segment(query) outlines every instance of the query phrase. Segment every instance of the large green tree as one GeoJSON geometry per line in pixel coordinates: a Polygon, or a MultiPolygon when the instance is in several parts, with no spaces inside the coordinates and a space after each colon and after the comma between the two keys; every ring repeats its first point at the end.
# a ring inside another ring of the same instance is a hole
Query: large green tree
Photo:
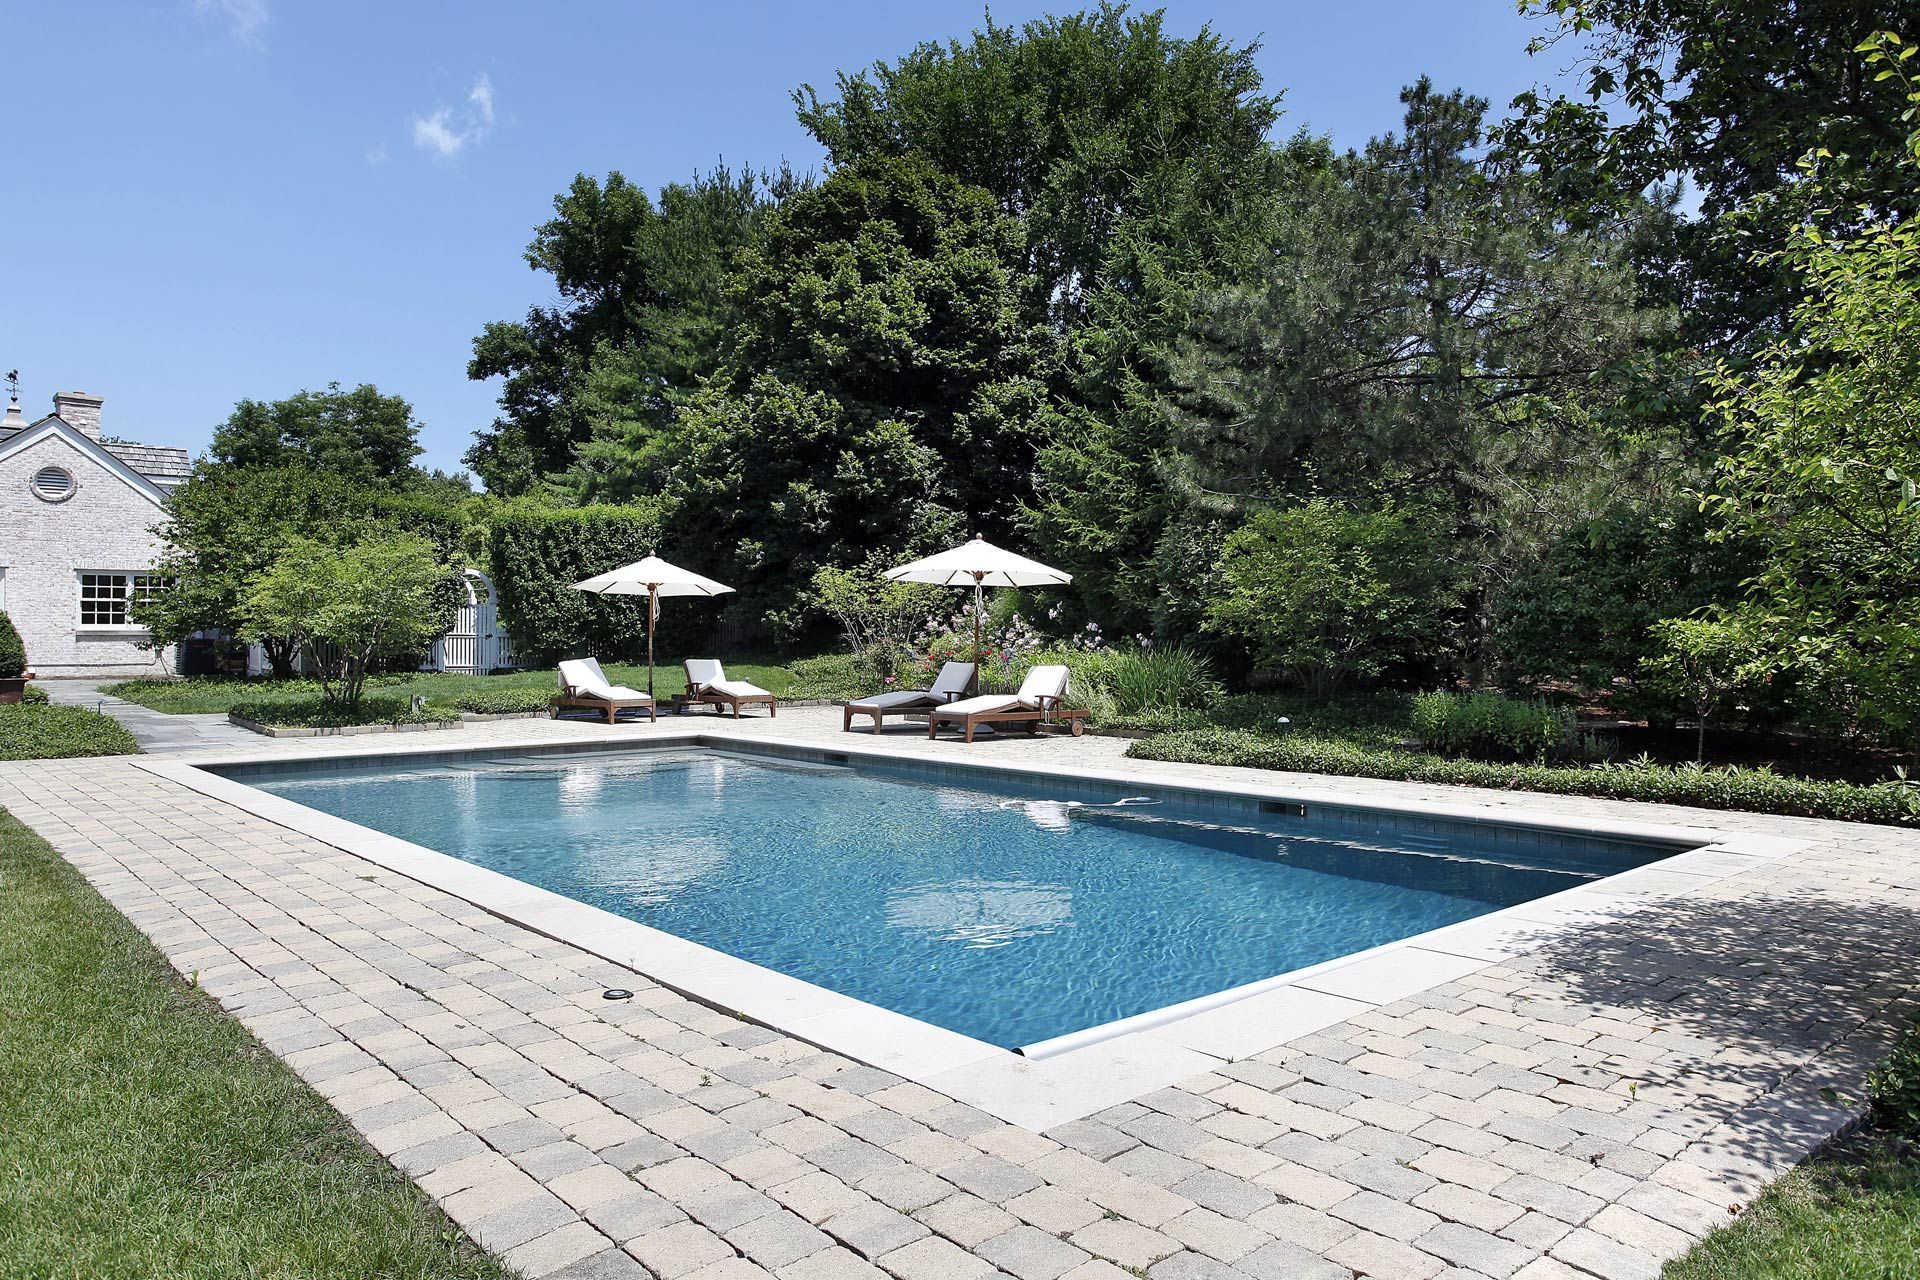
{"type": "Polygon", "coordinates": [[[1650,282],[1665,288],[1666,301],[1685,307],[1687,339],[1737,350],[1781,331],[1800,289],[1789,262],[1776,257],[1804,205],[1797,162],[1810,148],[1825,148],[1844,172],[1847,199],[1870,221],[1920,212],[1920,194],[1896,164],[1904,144],[1898,86],[1871,71],[1855,49],[1877,30],[1920,31],[1920,5],[1913,0],[1803,0],[1771,5],[1732,5],[1723,0],[1520,0],[1520,7],[1544,25],[1535,51],[1561,60],[1571,57],[1582,84],[1572,94],[1523,93],[1503,140],[1539,166],[1569,210],[1614,208],[1655,184],[1681,178],[1697,192],[1700,217],[1675,223],[1668,242],[1642,259],[1650,282]]]}
{"type": "Polygon", "coordinates": [[[1096,10],[1035,20],[1015,29],[989,21],[966,42],[926,43],[898,60],[838,78],[836,99],[824,100],[808,85],[795,93],[801,120],[826,148],[835,167],[914,154],[991,193],[1025,228],[1030,307],[1068,325],[1094,314],[1101,294],[1137,296],[1159,276],[1208,271],[1237,253],[1247,219],[1260,217],[1272,159],[1267,135],[1278,117],[1278,96],[1263,92],[1253,44],[1235,45],[1207,28],[1189,40],[1167,34],[1161,11],[1132,13],[1123,5],[1103,4],[1096,10]]]}
{"type": "Polygon", "coordinates": [[[800,185],[790,174],[738,174],[720,166],[707,174],[662,188],[656,200],[615,170],[602,180],[582,174],[554,200],[554,217],[539,227],[524,256],[530,268],[551,275],[560,305],[532,307],[523,321],[494,321],[475,339],[470,378],[502,378],[501,417],[479,435],[466,460],[496,494],[524,493],[543,476],[569,470],[579,449],[596,438],[621,438],[664,430],[701,377],[718,367],[738,324],[728,283],[736,253],[759,237],[765,214],[782,195],[800,185]]]}
{"type": "Polygon", "coordinates": [[[678,528],[703,530],[725,565],[750,588],[741,608],[789,602],[816,564],[853,564],[872,552],[902,552],[933,528],[963,528],[1003,537],[1030,488],[1036,435],[1049,410],[1042,372],[1051,352],[1051,334],[1023,320],[1020,228],[985,192],[911,158],[871,161],[838,170],[818,186],[793,195],[769,217],[761,243],[741,254],[732,288],[740,328],[726,363],[686,405],[670,438],[644,427],[585,452],[591,492],[623,499],[658,490],[680,499],[678,528]]]}
{"type": "Polygon", "coordinates": [[[1272,198],[1273,232],[1255,269],[1194,299],[1184,330],[1163,352],[1157,386],[1143,382],[1121,412],[1075,423],[1046,449],[1034,527],[1068,566],[1113,578],[1120,565],[1121,621],[1169,635],[1190,631],[1218,585],[1195,569],[1218,557],[1220,541],[1250,505],[1323,493],[1363,502],[1410,494],[1449,512],[1472,546],[1453,553],[1485,559],[1525,524],[1533,523],[1571,457],[1595,454],[1605,408],[1635,381],[1629,357],[1661,316],[1638,305],[1629,252],[1650,205],[1584,231],[1571,231],[1543,196],[1534,171],[1484,154],[1483,101],[1421,82],[1404,92],[1405,130],[1341,157],[1303,139],[1285,151],[1287,179],[1272,198]]]}
{"type": "MultiPolygon", "coordinates": [[[[336,471],[300,463],[246,468],[202,459],[190,478],[169,495],[164,519],[155,529],[168,548],[155,571],[169,582],[168,589],[133,602],[136,620],[150,631],[155,646],[177,644],[200,632],[236,633],[242,629],[243,605],[250,588],[285,549],[297,541],[332,541],[362,527],[372,516],[371,494],[336,471]]],[[[258,637],[276,677],[291,676],[299,644],[289,634],[261,632],[258,637]]]]}
{"type": "Polygon", "coordinates": [[[421,452],[418,442],[419,424],[408,401],[365,383],[346,391],[335,381],[320,391],[303,390],[279,401],[240,400],[225,421],[215,428],[208,452],[212,461],[246,470],[302,465],[327,470],[346,480],[365,484],[412,485],[426,478],[413,461],[421,452]]]}

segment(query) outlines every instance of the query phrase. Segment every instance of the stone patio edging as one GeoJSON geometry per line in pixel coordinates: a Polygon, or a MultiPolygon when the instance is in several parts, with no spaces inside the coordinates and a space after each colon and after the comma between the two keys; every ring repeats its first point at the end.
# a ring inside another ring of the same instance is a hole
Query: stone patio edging
{"type": "MultiPolygon", "coordinates": [[[[318,811],[209,771],[223,766],[290,763],[280,754],[232,756],[203,761],[134,760],[135,766],[472,903],[485,911],[633,970],[691,999],[926,1086],[1028,1129],[1045,1130],[1269,1049],[1540,948],[1582,927],[1617,920],[1656,901],[1705,891],[1725,878],[1803,848],[1810,842],[1703,828],[1495,815],[1484,807],[1459,805],[1390,806],[1311,788],[1202,783],[1161,775],[954,760],[937,765],[875,745],[851,744],[836,750],[796,740],[756,737],[752,742],[695,732],[652,735],[644,743],[582,744],[577,753],[680,748],[738,751],[840,766],[861,758],[920,771],[998,776],[1060,787],[1144,789],[1205,800],[1285,801],[1319,807],[1681,844],[1686,850],[1627,872],[1459,923],[1033,1046],[1024,1056],[691,942],[470,863],[318,811]]],[[[423,746],[328,757],[329,765],[510,753],[518,746],[542,757],[576,754],[543,739],[465,750],[423,746]]]]}

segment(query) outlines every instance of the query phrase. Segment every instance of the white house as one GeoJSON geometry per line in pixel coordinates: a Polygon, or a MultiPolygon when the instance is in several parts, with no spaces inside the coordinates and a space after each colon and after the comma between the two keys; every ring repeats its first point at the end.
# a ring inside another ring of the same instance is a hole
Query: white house
{"type": "Polygon", "coordinates": [[[129,443],[101,436],[101,397],[79,392],[59,392],[51,415],[29,425],[14,401],[0,422],[0,604],[23,636],[30,669],[40,677],[158,675],[172,671],[172,651],[158,653],[138,647],[147,635],[128,618],[129,600],[159,585],[152,574],[165,546],[150,530],[161,521],[166,494],[188,477],[187,450],[129,443]]]}

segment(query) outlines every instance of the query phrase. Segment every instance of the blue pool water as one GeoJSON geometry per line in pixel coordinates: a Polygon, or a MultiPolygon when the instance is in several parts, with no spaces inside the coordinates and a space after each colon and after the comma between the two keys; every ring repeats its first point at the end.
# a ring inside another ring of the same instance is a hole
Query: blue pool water
{"type": "Polygon", "coordinates": [[[382,772],[360,768],[245,777],[262,789],[822,986],[1010,1049],[1227,989],[1555,892],[1671,852],[1657,847],[1578,840],[1449,839],[1425,833],[1394,838],[1295,818],[1210,814],[1155,804],[1071,807],[1036,790],[1022,795],[733,755],[682,751],[420,767],[382,772]]]}

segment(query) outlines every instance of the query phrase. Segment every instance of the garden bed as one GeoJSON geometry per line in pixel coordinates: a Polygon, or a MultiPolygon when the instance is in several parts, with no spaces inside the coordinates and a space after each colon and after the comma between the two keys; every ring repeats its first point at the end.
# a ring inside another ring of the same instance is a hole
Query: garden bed
{"type": "Polygon", "coordinates": [[[1642,762],[1560,765],[1497,762],[1436,756],[1396,747],[1378,747],[1301,733],[1273,735],[1246,730],[1210,728],[1169,731],[1135,743],[1126,754],[1141,759],[1572,795],[1903,826],[1920,826],[1920,789],[1895,782],[1871,785],[1799,778],[1758,769],[1673,766],[1642,762]]]}
{"type": "Polygon", "coordinates": [[[0,760],[71,758],[139,753],[140,747],[131,733],[117,721],[84,707],[50,704],[41,699],[0,706],[0,760]]]}
{"type": "MultiPolygon", "coordinates": [[[[463,719],[430,720],[339,725],[297,726],[274,725],[248,718],[236,712],[229,712],[228,720],[231,724],[271,738],[300,738],[456,729],[462,726],[463,719]]],[[[504,716],[488,718],[518,718],[504,716]]]]}

